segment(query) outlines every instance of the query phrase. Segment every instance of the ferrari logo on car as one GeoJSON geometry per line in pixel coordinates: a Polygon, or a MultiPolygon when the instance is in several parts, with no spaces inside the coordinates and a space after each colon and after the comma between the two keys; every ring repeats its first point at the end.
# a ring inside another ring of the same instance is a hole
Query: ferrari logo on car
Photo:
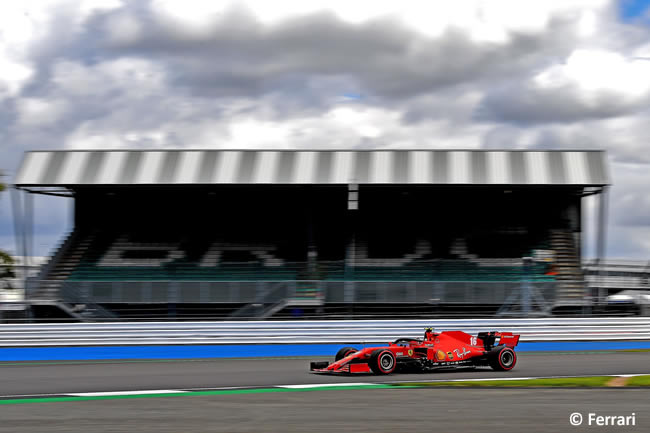
{"type": "Polygon", "coordinates": [[[411,356],[413,355],[413,350],[411,349],[408,350],[408,355],[411,356]]]}
{"type": "Polygon", "coordinates": [[[447,355],[449,360],[453,360],[454,359],[453,354],[452,352],[447,352],[447,355]]]}

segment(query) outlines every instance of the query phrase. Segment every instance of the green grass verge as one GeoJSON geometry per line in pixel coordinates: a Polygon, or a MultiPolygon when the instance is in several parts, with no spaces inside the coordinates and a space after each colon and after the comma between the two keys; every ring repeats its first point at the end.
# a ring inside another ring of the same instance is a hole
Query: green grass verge
{"type": "Polygon", "coordinates": [[[650,376],[634,376],[629,378],[628,379],[626,383],[626,386],[650,386],[650,376]]]}
{"type": "Polygon", "coordinates": [[[430,387],[603,387],[613,378],[608,376],[596,376],[592,377],[558,378],[538,379],[504,380],[466,381],[439,382],[411,383],[403,383],[393,385],[395,386],[430,387]]]}

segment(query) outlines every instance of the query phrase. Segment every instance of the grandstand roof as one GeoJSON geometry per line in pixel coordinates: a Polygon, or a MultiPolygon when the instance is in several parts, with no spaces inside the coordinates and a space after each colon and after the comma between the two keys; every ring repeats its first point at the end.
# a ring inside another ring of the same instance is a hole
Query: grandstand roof
{"type": "Polygon", "coordinates": [[[147,185],[218,184],[413,184],[468,185],[563,185],[600,186],[609,184],[605,153],[601,151],[512,151],[478,150],[371,150],[364,151],[338,150],[151,150],[141,151],[115,150],[97,151],[68,150],[64,151],[32,151],[26,153],[14,182],[15,186],[147,185]]]}

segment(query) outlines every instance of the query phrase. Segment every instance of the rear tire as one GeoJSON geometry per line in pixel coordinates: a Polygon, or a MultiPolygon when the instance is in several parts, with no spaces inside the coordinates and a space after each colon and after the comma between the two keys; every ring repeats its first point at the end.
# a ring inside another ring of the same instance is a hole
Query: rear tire
{"type": "Polygon", "coordinates": [[[348,356],[353,353],[357,352],[357,349],[353,347],[344,347],[338,351],[335,357],[335,361],[338,361],[348,356]]]}
{"type": "Polygon", "coordinates": [[[500,371],[508,371],[513,369],[516,364],[517,358],[515,353],[513,349],[509,347],[497,347],[492,350],[488,353],[488,361],[490,366],[493,370],[500,371]]]}
{"type": "Polygon", "coordinates": [[[372,352],[369,361],[369,365],[372,371],[376,374],[388,374],[392,373],[395,369],[397,364],[395,355],[390,350],[384,349],[379,349],[372,352]]]}

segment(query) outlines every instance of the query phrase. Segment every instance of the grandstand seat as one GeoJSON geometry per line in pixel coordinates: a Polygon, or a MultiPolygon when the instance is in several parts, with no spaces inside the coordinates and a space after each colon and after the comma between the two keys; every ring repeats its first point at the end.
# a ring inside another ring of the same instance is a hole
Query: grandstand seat
{"type": "MultiPolygon", "coordinates": [[[[80,236],[78,242],[85,242],[84,252],[67,277],[72,281],[219,281],[320,280],[341,281],[345,280],[368,281],[436,281],[448,282],[463,281],[509,282],[525,279],[536,282],[554,280],[557,276],[549,274],[545,263],[534,263],[524,270],[521,257],[481,257],[464,247],[455,246],[456,257],[440,258],[433,257],[429,243],[420,242],[413,251],[400,258],[368,258],[368,251],[361,241],[360,255],[351,261],[340,260],[322,261],[286,261],[273,243],[236,242],[213,239],[192,240],[182,236],[165,238],[152,236],[154,242],[147,236],[108,232],[86,237],[80,236]]],[[[529,255],[534,248],[529,248],[522,253],[529,255]]],[[[535,247],[546,246],[541,242],[535,247]]]]}

